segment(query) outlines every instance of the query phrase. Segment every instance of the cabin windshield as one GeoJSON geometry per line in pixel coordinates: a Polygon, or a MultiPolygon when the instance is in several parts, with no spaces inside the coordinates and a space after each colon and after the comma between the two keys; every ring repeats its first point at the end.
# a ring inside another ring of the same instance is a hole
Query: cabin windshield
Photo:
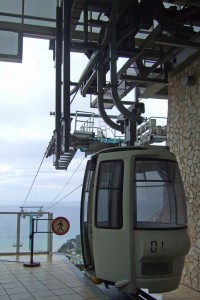
{"type": "Polygon", "coordinates": [[[185,227],[187,222],[186,211],[186,204],[182,181],[181,178],[177,163],[173,161],[159,160],[136,159],[135,162],[135,197],[136,201],[134,209],[135,221],[136,219],[135,226],[138,228],[157,228],[170,227],[174,228],[185,227]]]}

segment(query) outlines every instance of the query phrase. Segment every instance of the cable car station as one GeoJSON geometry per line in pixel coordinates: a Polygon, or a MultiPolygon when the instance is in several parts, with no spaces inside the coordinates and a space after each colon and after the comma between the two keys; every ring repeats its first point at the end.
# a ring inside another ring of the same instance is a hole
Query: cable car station
{"type": "MultiPolygon", "coordinates": [[[[92,201],[89,192],[89,181],[97,184],[95,190],[97,201],[102,193],[105,201],[105,182],[109,167],[115,175],[119,172],[131,175],[129,167],[125,161],[134,162],[137,173],[136,186],[142,183],[149,187],[148,181],[157,182],[165,188],[175,169],[173,163],[177,162],[183,182],[187,207],[188,229],[190,248],[186,256],[188,242],[185,243],[185,262],[181,280],[183,287],[195,292],[196,297],[189,299],[198,299],[200,290],[200,178],[200,2],[195,0],[47,0],[9,0],[0,2],[0,61],[23,63],[23,38],[29,37],[49,40],[49,51],[51,51],[55,66],[55,111],[50,113],[55,120],[55,129],[49,139],[45,155],[53,158],[53,165],[58,171],[67,169],[78,149],[87,155],[93,155],[84,180],[84,203],[92,201]],[[154,107],[154,116],[144,119],[145,107],[143,99],[161,99],[168,102],[168,116],[160,126],[160,118],[157,114],[157,107],[154,107]],[[79,80],[73,83],[70,77],[71,52],[79,53],[89,59],[86,67],[79,75],[79,80]],[[163,159],[162,154],[151,164],[157,154],[148,149],[150,144],[166,142],[166,146],[176,157],[171,154],[164,154],[163,170],[155,164],[163,159]],[[116,151],[120,147],[134,148],[137,152],[140,147],[150,155],[150,159],[145,158],[146,168],[140,165],[141,157],[131,158],[130,153],[124,150],[116,151]],[[90,107],[92,111],[72,111],[72,101],[81,101],[90,107]],[[142,174],[147,174],[150,170],[159,174],[159,178],[141,179],[142,174]],[[123,165],[122,151],[128,153],[123,165]],[[114,135],[108,136],[106,128],[110,129],[114,135]],[[116,161],[116,166],[112,165],[112,158],[116,161]],[[96,175],[90,175],[90,171],[96,171],[96,175]],[[105,153],[106,161],[102,160],[105,153]],[[107,153],[111,148],[112,154],[107,153]],[[95,125],[98,119],[99,125],[95,125]]],[[[170,201],[171,220],[176,218],[171,211],[175,210],[178,218],[185,213],[178,205],[178,188],[176,175],[173,188],[169,183],[169,189],[176,199],[174,207],[170,201]]],[[[90,234],[84,234],[83,246],[93,252],[97,246],[91,247],[90,234]]],[[[149,261],[143,264],[143,270],[147,278],[151,274],[149,261]]],[[[94,266],[95,253],[86,254],[86,262],[93,261],[87,266],[94,266]]],[[[103,221],[100,216],[99,228],[115,229],[121,226],[102,225],[103,221]]],[[[166,270],[165,277],[172,265],[164,260],[162,265],[166,270]]],[[[151,239],[151,252],[156,252],[157,243],[151,239]]],[[[128,284],[124,279],[115,284],[120,288],[128,284]]],[[[95,212],[95,225],[98,229],[98,211],[96,207],[95,212]]],[[[113,195],[117,188],[114,181],[110,183],[113,195]]],[[[179,225],[174,221],[171,226],[178,232],[179,225]]],[[[99,294],[93,299],[108,299],[99,294]]],[[[134,239],[142,243],[137,232],[134,239]]],[[[79,295],[81,297],[65,299],[90,299],[79,295]]],[[[170,244],[176,243],[175,233],[170,244]]],[[[134,228],[141,230],[144,224],[139,227],[137,223],[134,228]]],[[[109,299],[117,299],[116,295],[109,295],[109,299]]],[[[98,239],[103,241],[103,237],[98,233],[98,239]]],[[[82,227],[83,233],[86,227],[83,221],[82,227]]],[[[90,207],[87,214],[92,218],[90,207]]],[[[91,223],[87,223],[89,232],[91,223]]],[[[155,222],[147,220],[143,223],[155,222]]],[[[164,247],[161,240],[160,248],[164,247]]],[[[117,222],[118,215],[113,222],[117,222]]],[[[113,211],[117,208],[113,205],[113,211]]]]}

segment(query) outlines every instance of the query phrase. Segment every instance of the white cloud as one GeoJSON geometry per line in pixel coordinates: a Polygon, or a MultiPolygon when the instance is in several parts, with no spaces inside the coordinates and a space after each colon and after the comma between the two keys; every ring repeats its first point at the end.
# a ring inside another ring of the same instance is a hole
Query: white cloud
{"type": "Polygon", "coordinates": [[[12,166],[10,165],[0,164],[0,172],[2,173],[7,172],[11,170],[12,170],[12,166]]]}

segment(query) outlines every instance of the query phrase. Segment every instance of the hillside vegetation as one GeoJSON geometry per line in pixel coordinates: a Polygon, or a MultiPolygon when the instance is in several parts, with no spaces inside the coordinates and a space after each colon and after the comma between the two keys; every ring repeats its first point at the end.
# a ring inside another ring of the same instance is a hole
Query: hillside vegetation
{"type": "Polygon", "coordinates": [[[67,240],[67,242],[62,245],[58,250],[58,252],[72,255],[80,257],[82,257],[81,241],[81,237],[80,234],[78,235],[74,238],[69,240],[67,240]]]}

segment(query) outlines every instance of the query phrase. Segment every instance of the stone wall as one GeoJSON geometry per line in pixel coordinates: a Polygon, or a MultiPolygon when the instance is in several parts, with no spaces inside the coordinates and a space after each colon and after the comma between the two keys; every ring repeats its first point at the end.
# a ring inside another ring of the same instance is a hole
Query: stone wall
{"type": "Polygon", "coordinates": [[[200,292],[200,58],[181,71],[177,75],[170,76],[169,89],[168,119],[167,132],[167,143],[170,148],[177,156],[184,183],[188,208],[188,221],[189,233],[191,241],[191,249],[186,259],[185,269],[183,274],[182,283],[200,292]],[[195,75],[195,81],[194,85],[188,86],[183,86],[182,79],[186,75],[195,75]]]}

